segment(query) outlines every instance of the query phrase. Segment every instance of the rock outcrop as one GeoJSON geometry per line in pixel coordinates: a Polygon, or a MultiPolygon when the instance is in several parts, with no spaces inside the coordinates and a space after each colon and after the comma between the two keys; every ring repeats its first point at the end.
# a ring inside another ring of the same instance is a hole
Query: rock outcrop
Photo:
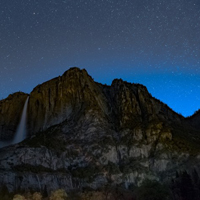
{"type": "MultiPolygon", "coordinates": [[[[53,79],[34,88],[30,95],[28,109],[28,132],[30,137],[19,144],[4,148],[0,150],[0,185],[6,185],[10,191],[20,189],[29,190],[30,188],[34,190],[51,190],[59,188],[64,188],[68,191],[76,189],[91,188],[96,189],[109,184],[114,185],[120,184],[127,188],[131,185],[139,185],[145,178],[163,181],[167,181],[175,175],[177,171],[186,169],[191,172],[194,167],[199,171],[200,157],[200,139],[199,135],[200,131],[183,117],[172,111],[169,107],[158,100],[152,97],[144,86],[125,82],[120,79],[114,80],[110,86],[104,85],[97,83],[89,76],[85,70],[81,70],[77,68],[72,68],[66,72],[60,77],[53,79]]],[[[12,119],[12,115],[8,115],[4,110],[0,123],[7,121],[7,128],[11,124],[12,119]]],[[[0,134],[7,135],[7,129],[2,129],[0,134]]],[[[17,101],[24,102],[27,96],[25,93],[22,99],[17,101]]]]}

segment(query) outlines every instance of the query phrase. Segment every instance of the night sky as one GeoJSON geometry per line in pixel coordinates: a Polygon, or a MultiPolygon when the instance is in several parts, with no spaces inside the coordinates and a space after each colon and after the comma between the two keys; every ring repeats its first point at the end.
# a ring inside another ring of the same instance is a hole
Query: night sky
{"type": "Polygon", "coordinates": [[[177,112],[185,116],[191,115],[200,108],[200,0],[0,0],[0,99],[5,98],[11,93],[19,91],[30,93],[35,86],[55,77],[63,74],[69,68],[75,66],[81,68],[85,68],[95,81],[103,83],[110,84],[114,78],[121,78],[129,82],[138,83],[145,85],[151,94],[165,103],[177,112]]]}

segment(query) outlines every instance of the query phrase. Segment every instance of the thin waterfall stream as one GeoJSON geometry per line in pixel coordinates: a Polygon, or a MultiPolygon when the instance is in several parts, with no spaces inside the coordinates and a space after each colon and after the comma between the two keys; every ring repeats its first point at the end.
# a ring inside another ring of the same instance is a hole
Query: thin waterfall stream
{"type": "Polygon", "coordinates": [[[13,141],[12,140],[12,144],[14,144],[18,143],[22,141],[26,138],[26,119],[28,104],[29,96],[28,96],[25,102],[23,110],[21,117],[21,118],[16,134],[13,141]]]}
{"type": "Polygon", "coordinates": [[[25,102],[22,113],[19,125],[18,126],[17,131],[13,140],[4,142],[0,142],[0,148],[2,148],[9,145],[18,143],[22,141],[26,138],[26,126],[27,110],[28,106],[29,96],[28,96],[25,102]]]}

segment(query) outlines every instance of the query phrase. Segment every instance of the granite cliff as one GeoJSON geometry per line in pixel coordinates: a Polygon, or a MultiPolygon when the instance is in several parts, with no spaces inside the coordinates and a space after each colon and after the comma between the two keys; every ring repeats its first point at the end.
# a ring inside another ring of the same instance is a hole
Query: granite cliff
{"type": "MultiPolygon", "coordinates": [[[[21,143],[0,149],[0,186],[6,185],[10,191],[21,190],[51,190],[64,187],[67,191],[78,190],[85,188],[97,189],[109,185],[123,185],[126,189],[133,185],[139,185],[146,179],[153,179],[162,182],[167,182],[173,178],[177,171],[186,170],[190,173],[194,168],[200,173],[200,131],[197,126],[188,119],[181,116],[173,111],[165,104],[151,96],[144,85],[132,84],[116,78],[110,86],[97,83],[87,74],[86,70],[81,70],[77,68],[71,68],[61,76],[37,86],[29,95],[28,114],[27,118],[28,124],[28,138],[21,143]]],[[[13,136],[24,103],[28,95],[21,93],[17,93],[0,102],[0,134],[1,138],[9,138],[13,136]]]]}

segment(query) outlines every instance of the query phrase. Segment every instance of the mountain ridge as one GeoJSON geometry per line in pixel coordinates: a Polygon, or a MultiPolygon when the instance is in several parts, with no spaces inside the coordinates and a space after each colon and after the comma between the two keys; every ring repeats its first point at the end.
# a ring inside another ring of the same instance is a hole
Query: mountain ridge
{"type": "MultiPolygon", "coordinates": [[[[195,168],[200,174],[200,131],[191,121],[176,113],[164,103],[151,96],[146,87],[139,84],[131,84],[116,78],[109,87],[96,82],[85,71],[78,68],[72,68],[61,76],[48,81],[35,87],[29,95],[27,116],[28,138],[21,143],[0,149],[0,176],[4,178],[0,182],[0,186],[6,185],[11,192],[19,188],[26,191],[30,188],[43,191],[46,187],[49,191],[60,188],[64,188],[68,191],[77,190],[87,187],[95,190],[108,184],[115,185],[122,184],[126,189],[131,185],[139,185],[146,179],[157,180],[161,182],[167,182],[176,176],[176,172],[187,170],[189,174],[195,168]]],[[[23,107],[27,94],[15,95],[12,102],[0,101],[0,111],[1,115],[0,122],[1,127],[11,117],[7,124],[7,128],[1,129],[0,134],[1,138],[8,134],[7,130],[16,122],[11,119],[19,115],[19,103],[23,107]]],[[[9,138],[16,133],[13,131],[9,138]]]]}
{"type": "MultiPolygon", "coordinates": [[[[13,93],[8,95],[8,97],[1,99],[0,102],[5,100],[10,99],[10,97],[16,94],[17,96],[17,94],[21,94],[30,95],[34,90],[35,89],[38,87],[39,87],[44,84],[48,83],[61,77],[67,73],[69,71],[77,70],[82,71],[82,70],[87,73],[88,76],[93,80],[93,79],[87,72],[84,68],[82,69],[81,69],[77,67],[73,67],[63,73],[61,76],[59,76],[52,78],[47,81],[45,81],[42,83],[41,83],[34,87],[30,93],[23,92],[21,91],[17,92],[13,92],[13,93]]],[[[122,80],[124,79],[119,78],[115,78],[110,85],[106,84],[103,84],[99,82],[95,81],[94,82],[103,86],[111,87],[113,84],[113,82],[117,81],[121,81],[125,83],[129,84],[133,85],[132,84],[144,87],[148,92],[148,89],[143,84],[137,83],[133,83],[126,81],[122,80]]],[[[199,109],[194,112],[195,113],[190,116],[186,116],[186,117],[179,113],[175,111],[169,106],[164,102],[163,102],[156,97],[155,97],[151,95],[153,94],[149,93],[152,97],[153,98],[158,101],[161,102],[168,107],[168,109],[172,110],[175,113],[187,119],[197,115],[198,112],[199,114],[199,109]]]]}

